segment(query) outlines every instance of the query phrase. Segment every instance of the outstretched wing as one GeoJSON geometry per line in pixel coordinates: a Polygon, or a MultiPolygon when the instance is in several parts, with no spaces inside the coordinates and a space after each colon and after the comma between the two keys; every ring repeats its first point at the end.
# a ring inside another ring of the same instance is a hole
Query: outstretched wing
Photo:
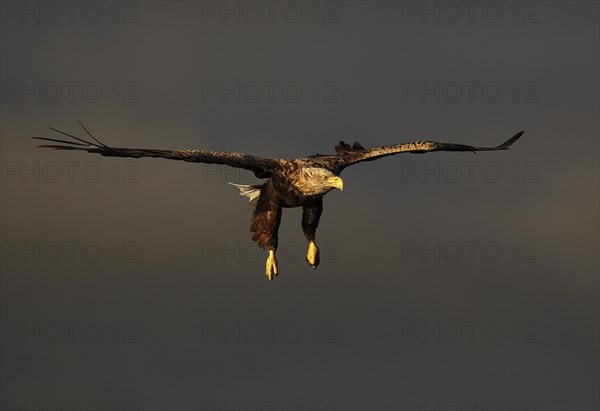
{"type": "Polygon", "coordinates": [[[525,131],[521,131],[505,142],[495,147],[476,147],[467,145],[451,143],[446,143],[431,141],[417,141],[401,144],[378,147],[370,149],[364,149],[358,142],[351,146],[341,141],[335,148],[337,153],[344,161],[343,168],[363,161],[371,161],[376,159],[401,153],[424,153],[436,151],[466,151],[471,152],[505,150],[517,140],[518,140],[525,131]]]}
{"type": "Polygon", "coordinates": [[[41,144],[36,147],[48,148],[58,150],[80,150],[112,157],[128,157],[132,158],[153,157],[202,163],[227,165],[233,167],[246,169],[252,171],[259,178],[268,178],[275,169],[279,167],[279,161],[272,159],[254,156],[248,154],[236,152],[225,152],[198,150],[173,150],[109,147],[98,140],[79,122],[83,129],[94,142],[88,141],[65,132],[49,127],[52,130],[74,139],[74,140],[64,140],[41,137],[32,138],[62,144],[41,144]]]}

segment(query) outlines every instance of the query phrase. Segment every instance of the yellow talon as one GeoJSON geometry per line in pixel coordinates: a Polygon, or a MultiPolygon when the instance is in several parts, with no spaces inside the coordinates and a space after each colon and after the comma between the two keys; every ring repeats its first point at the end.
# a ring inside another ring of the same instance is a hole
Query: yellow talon
{"type": "Polygon", "coordinates": [[[274,250],[269,250],[269,256],[266,262],[266,274],[269,281],[271,281],[273,277],[278,275],[277,262],[274,250]]]}
{"type": "Polygon", "coordinates": [[[314,241],[310,241],[306,259],[313,269],[316,269],[319,264],[320,260],[320,255],[319,250],[317,246],[314,241]]]}

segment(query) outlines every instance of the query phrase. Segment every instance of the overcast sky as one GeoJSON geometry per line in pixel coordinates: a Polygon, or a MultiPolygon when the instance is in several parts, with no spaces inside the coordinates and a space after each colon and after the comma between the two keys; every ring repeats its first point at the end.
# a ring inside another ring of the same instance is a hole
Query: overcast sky
{"type": "Polygon", "coordinates": [[[596,1],[478,2],[333,1],[329,2],[234,2],[168,1],[47,3],[2,1],[1,53],[2,269],[1,283],[2,359],[1,375],[2,409],[25,409],[72,402],[124,409],[381,409],[482,409],[489,405],[522,410],[598,409],[599,89],[599,9],[596,1]],[[37,150],[31,136],[59,137],[47,125],[80,135],[79,119],[104,143],[121,147],[182,148],[239,151],[282,159],[332,151],[338,140],[359,141],[366,147],[423,139],[495,146],[523,129],[526,134],[508,151],[488,153],[441,153],[396,156],[346,169],[344,190],[328,193],[316,239],[321,248],[321,265],[314,271],[304,261],[307,245],[300,226],[300,209],[285,209],[280,229],[279,276],[270,284],[263,273],[266,254],[256,248],[249,231],[252,208],[227,182],[254,183],[259,181],[245,171],[157,159],[111,159],[84,153],[37,150]]]}

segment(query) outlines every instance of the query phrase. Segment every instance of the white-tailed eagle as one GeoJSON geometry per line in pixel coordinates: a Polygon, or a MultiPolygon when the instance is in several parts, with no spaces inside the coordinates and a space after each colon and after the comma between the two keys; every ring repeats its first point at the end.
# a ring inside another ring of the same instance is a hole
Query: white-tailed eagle
{"type": "Polygon", "coordinates": [[[278,232],[283,208],[303,207],[302,226],[308,244],[307,261],[315,269],[319,263],[319,250],[315,242],[315,235],[323,207],[323,196],[334,188],[343,189],[343,182],[339,175],[346,167],[362,162],[402,153],[425,153],[437,151],[456,151],[469,152],[507,150],[525,131],[521,131],[505,142],[495,147],[478,147],[460,144],[429,141],[423,140],[366,149],[358,142],[350,145],[342,141],[335,147],[336,154],[326,155],[319,154],[295,159],[272,159],[236,152],[227,152],[196,150],[172,150],[124,148],[107,146],[98,140],[80,123],[92,142],[53,128],[50,129],[72,138],[71,141],[40,137],[34,138],[55,143],[39,145],[41,147],[62,150],[80,150],[112,157],[155,157],[192,162],[224,165],[251,170],[258,178],[267,179],[265,183],[258,185],[236,185],[240,190],[240,194],[249,198],[255,205],[250,229],[253,233],[252,239],[262,247],[267,249],[269,253],[266,264],[266,274],[269,280],[279,273],[275,254],[278,244],[278,232]]]}

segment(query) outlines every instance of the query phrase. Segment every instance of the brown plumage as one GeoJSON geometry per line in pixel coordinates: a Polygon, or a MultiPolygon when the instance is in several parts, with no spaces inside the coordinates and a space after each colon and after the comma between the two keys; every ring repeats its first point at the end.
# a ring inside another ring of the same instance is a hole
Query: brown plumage
{"type": "Polygon", "coordinates": [[[322,209],[322,197],[334,188],[343,189],[343,182],[338,175],[348,166],[362,162],[402,153],[424,153],[436,151],[465,151],[469,152],[507,150],[524,132],[520,132],[499,146],[491,147],[478,147],[452,143],[444,143],[432,141],[416,141],[367,149],[357,142],[351,145],[341,141],[335,147],[336,154],[328,155],[316,155],[295,159],[272,159],[235,152],[223,152],[199,150],[170,150],[109,147],[98,140],[80,123],[84,130],[93,141],[86,140],[53,128],[50,129],[74,139],[73,141],[39,137],[33,138],[54,143],[37,146],[61,150],[81,150],[111,157],[154,157],[210,164],[218,164],[250,170],[259,178],[268,179],[264,184],[255,186],[236,185],[243,194],[256,202],[250,229],[253,233],[252,239],[269,251],[266,272],[269,279],[278,274],[275,254],[278,244],[278,230],[281,219],[282,209],[286,207],[303,207],[302,227],[309,246],[307,260],[314,269],[319,263],[319,251],[314,241],[322,209]]]}

